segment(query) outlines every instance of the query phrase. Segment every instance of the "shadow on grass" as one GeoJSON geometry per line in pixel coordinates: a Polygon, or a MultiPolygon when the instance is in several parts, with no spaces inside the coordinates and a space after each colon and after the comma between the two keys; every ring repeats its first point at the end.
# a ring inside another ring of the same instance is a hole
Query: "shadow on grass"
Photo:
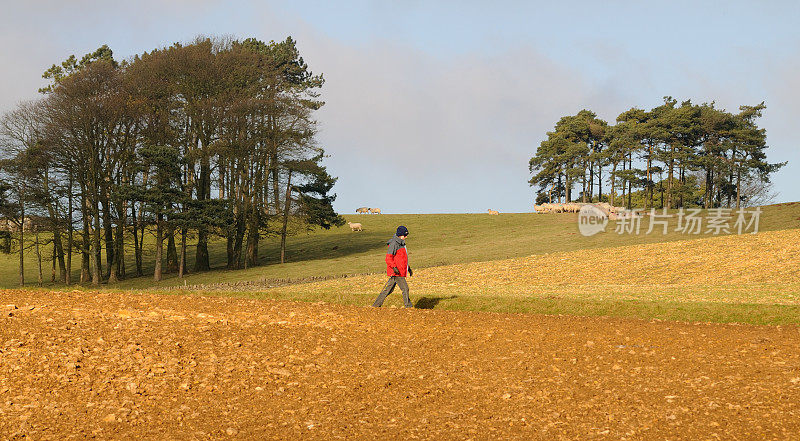
{"type": "Polygon", "coordinates": [[[458,297],[455,295],[445,297],[441,296],[429,297],[423,297],[416,301],[414,305],[415,309],[434,309],[438,305],[440,301],[445,300],[453,299],[458,297]]]}
{"type": "MultiPolygon", "coordinates": [[[[322,262],[326,260],[346,257],[367,252],[374,252],[377,260],[382,261],[386,247],[385,242],[392,234],[380,231],[351,233],[349,228],[346,226],[331,234],[317,235],[312,234],[293,236],[288,239],[286,254],[286,263],[313,262],[322,262]]],[[[189,283],[193,283],[192,276],[199,275],[218,280],[201,280],[195,283],[208,283],[237,281],[221,274],[226,273],[237,273],[244,270],[226,267],[227,257],[224,240],[216,239],[209,242],[209,258],[211,266],[209,270],[196,272],[192,270],[195,262],[196,246],[187,245],[187,262],[189,283]]],[[[250,267],[251,273],[256,270],[256,275],[249,276],[249,280],[260,280],[260,270],[280,265],[280,242],[275,237],[265,239],[260,245],[258,265],[250,267]]],[[[136,276],[134,272],[135,266],[131,253],[127,255],[126,264],[128,272],[121,285],[102,283],[110,287],[115,286],[123,288],[145,284],[151,280],[154,269],[153,259],[151,255],[152,250],[146,247],[143,268],[144,276],[136,276]]],[[[157,285],[165,287],[181,284],[176,272],[165,272],[163,276],[163,281],[157,285]]],[[[76,269],[73,259],[73,280],[78,280],[80,269],[76,269]]],[[[296,278],[301,278],[306,275],[300,275],[296,278]]]]}
{"type": "MultiPolygon", "coordinates": [[[[385,249],[387,240],[391,237],[391,233],[381,232],[367,232],[351,233],[349,231],[336,234],[295,236],[288,239],[287,248],[287,262],[294,262],[345,257],[352,254],[357,254],[369,251],[385,249]]],[[[260,255],[261,265],[267,265],[280,263],[280,243],[276,240],[264,242],[260,255]]],[[[225,261],[226,255],[222,253],[218,258],[220,262],[225,261]]]]}

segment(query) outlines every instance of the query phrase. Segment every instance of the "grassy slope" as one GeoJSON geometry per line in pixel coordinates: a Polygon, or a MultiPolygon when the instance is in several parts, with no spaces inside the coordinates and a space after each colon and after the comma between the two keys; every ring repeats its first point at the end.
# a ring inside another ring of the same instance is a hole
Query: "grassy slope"
{"type": "MultiPolygon", "coordinates": [[[[486,262],[461,264],[422,269],[411,279],[412,297],[419,308],[468,309],[589,315],[613,315],[630,317],[767,324],[800,323],[800,273],[796,270],[800,259],[800,229],[767,232],[751,235],[716,237],[670,243],[637,245],[606,249],[584,250],[486,262]]],[[[333,301],[345,303],[368,304],[382,285],[384,277],[375,275],[294,285],[270,289],[260,294],[267,297],[333,301]]],[[[400,305],[397,295],[390,297],[389,305],[400,305]]]]}
{"type": "MultiPolygon", "coordinates": [[[[264,239],[260,249],[263,266],[230,272],[222,268],[225,262],[225,243],[221,240],[212,241],[210,249],[213,271],[189,275],[185,281],[189,284],[248,281],[277,278],[290,278],[369,273],[380,273],[383,269],[383,252],[385,240],[389,238],[397,225],[404,224],[410,228],[409,248],[412,265],[419,268],[478,261],[486,261],[558,252],[690,239],[698,237],[671,232],[666,235],[618,235],[613,232],[614,221],[609,224],[608,232],[587,238],[578,233],[575,214],[555,214],[539,215],[526,213],[495,216],[481,214],[404,215],[347,215],[348,220],[362,222],[365,232],[352,233],[347,226],[290,237],[288,244],[288,264],[279,265],[278,242],[275,238],[264,239]]],[[[766,206],[761,217],[761,231],[795,228],[800,224],[800,203],[766,206]]],[[[14,287],[17,281],[17,256],[0,255],[0,287],[14,287]]],[[[121,288],[169,287],[185,283],[171,275],[166,275],[166,280],[155,285],[148,277],[128,279],[113,287],[121,288]]],[[[29,283],[36,282],[36,263],[31,254],[26,263],[26,278],[29,283]]],[[[146,273],[152,273],[152,242],[146,251],[146,273]]],[[[49,281],[49,262],[45,262],[45,279],[49,281]]],[[[189,248],[189,266],[193,264],[193,250],[189,248]]],[[[79,266],[79,259],[76,255],[72,264],[79,266]]],[[[129,272],[134,267],[129,258],[128,265],[129,272]]],[[[48,257],[50,251],[44,248],[43,254],[48,257]]],[[[128,250],[128,258],[132,257],[132,251],[128,250]]]]}

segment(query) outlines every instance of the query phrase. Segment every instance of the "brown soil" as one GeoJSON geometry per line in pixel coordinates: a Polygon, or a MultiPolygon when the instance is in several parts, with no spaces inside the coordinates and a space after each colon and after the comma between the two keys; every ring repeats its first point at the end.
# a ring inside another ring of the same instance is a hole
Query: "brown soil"
{"type": "Polygon", "coordinates": [[[366,308],[234,298],[106,293],[0,292],[0,439],[509,439],[796,439],[800,431],[800,328],[656,322],[614,319],[366,308]]]}

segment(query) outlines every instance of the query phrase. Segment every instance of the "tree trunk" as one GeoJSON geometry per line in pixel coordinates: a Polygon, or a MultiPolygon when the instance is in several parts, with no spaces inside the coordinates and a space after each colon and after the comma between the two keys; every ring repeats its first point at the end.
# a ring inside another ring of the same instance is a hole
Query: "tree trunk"
{"type": "Polygon", "coordinates": [[[598,150],[597,155],[597,202],[603,202],[603,165],[602,158],[600,157],[600,153],[598,150]]]}
{"type": "Polygon", "coordinates": [[[728,189],[726,190],[727,196],[727,207],[730,208],[732,201],[732,195],[730,190],[730,186],[733,185],[734,179],[734,170],[736,162],[736,149],[734,148],[731,153],[728,182],[728,189]]]}
{"type": "Polygon", "coordinates": [[[617,163],[616,162],[612,164],[611,181],[610,199],[610,203],[613,207],[615,204],[615,177],[617,165],[617,163]]]}
{"type": "Polygon", "coordinates": [[[58,261],[61,281],[65,281],[65,275],[66,269],[64,259],[64,255],[60,232],[60,222],[57,210],[53,202],[51,195],[50,186],[49,170],[46,166],[44,170],[42,182],[44,194],[48,196],[46,205],[52,227],[53,241],[53,282],[55,282],[55,268],[56,260],[58,261]]]}
{"type": "Polygon", "coordinates": [[[162,281],[162,265],[163,243],[163,235],[162,214],[158,212],[156,219],[156,240],[155,261],[154,274],[153,281],[162,281]]]}
{"type": "Polygon", "coordinates": [[[138,219],[136,213],[135,206],[135,202],[131,201],[131,208],[132,230],[134,242],[134,253],[136,273],[140,278],[143,274],[142,263],[142,259],[140,243],[140,239],[138,233],[138,219]]]}
{"type": "MultiPolygon", "coordinates": [[[[627,207],[628,209],[632,209],[632,180],[628,180],[628,190],[627,194],[628,196],[627,203],[627,207]]],[[[628,171],[632,170],[632,154],[633,153],[629,154],[629,158],[628,171]]]]}
{"type": "Polygon", "coordinates": [[[81,265],[81,270],[80,283],[87,283],[90,279],[90,256],[91,246],[90,237],[91,233],[90,228],[90,222],[91,218],[89,212],[89,203],[84,192],[81,197],[82,201],[82,216],[83,224],[82,247],[81,254],[82,258],[81,265]]]}
{"type": "Polygon", "coordinates": [[[587,189],[586,180],[586,166],[585,162],[581,165],[583,165],[582,182],[582,202],[586,203],[586,193],[587,189]]]}
{"type": "Polygon", "coordinates": [[[125,257],[124,252],[124,227],[125,221],[124,214],[125,210],[118,213],[119,219],[115,229],[115,240],[114,269],[110,272],[114,274],[117,280],[125,278],[125,272],[124,261],[125,257]]]}
{"type": "Polygon", "coordinates": [[[72,266],[73,232],[73,178],[71,170],[69,176],[68,201],[68,206],[67,225],[68,231],[66,257],[66,264],[65,283],[70,286],[72,282],[71,272],[72,266]]]}
{"type": "Polygon", "coordinates": [[[42,257],[41,255],[39,240],[39,234],[38,229],[34,226],[35,236],[35,251],[37,259],[38,265],[38,286],[42,287],[43,283],[42,257]]]}
{"type": "Polygon", "coordinates": [[[226,167],[225,160],[220,156],[218,160],[218,191],[219,199],[221,200],[225,199],[225,179],[226,167]]]}
{"type": "Polygon", "coordinates": [[[241,212],[236,222],[236,227],[233,250],[235,259],[235,268],[240,269],[243,265],[243,260],[242,256],[243,248],[243,242],[246,228],[244,216],[241,212]]]}
{"type": "MultiPolygon", "coordinates": [[[[145,230],[144,211],[140,203],[138,217],[136,216],[135,208],[136,202],[131,200],[132,212],[132,218],[134,226],[134,235],[136,235],[136,229],[139,228],[139,234],[138,245],[135,245],[135,263],[137,276],[141,277],[144,275],[143,270],[143,248],[145,240],[145,230]]],[[[142,184],[145,188],[148,185],[149,177],[148,171],[143,171],[142,184]]]]}
{"type": "Polygon", "coordinates": [[[210,270],[210,264],[208,250],[208,234],[206,229],[203,225],[198,228],[198,236],[196,252],[195,271],[197,272],[210,270]]]}
{"type": "Polygon", "coordinates": [[[21,218],[20,227],[19,254],[19,285],[23,287],[25,282],[24,277],[24,240],[25,218],[24,191],[20,192],[20,220],[21,218]]]}
{"type": "Polygon", "coordinates": [[[673,193],[674,165],[674,145],[670,143],[670,155],[668,168],[668,172],[667,195],[666,204],[667,208],[672,209],[673,193]]]}
{"type": "Polygon", "coordinates": [[[652,167],[653,146],[652,143],[648,143],[647,172],[646,170],[647,182],[647,191],[645,192],[647,195],[647,199],[645,202],[645,209],[649,209],[651,206],[653,198],[652,167]]]}
{"type": "Polygon", "coordinates": [[[53,285],[56,281],[56,272],[57,250],[54,242],[52,249],[51,258],[51,282],[53,285]]]}
{"type": "Polygon", "coordinates": [[[740,209],[741,195],[740,187],[741,177],[741,171],[737,166],[737,172],[736,193],[736,209],[740,209]]]}
{"type": "Polygon", "coordinates": [[[101,282],[102,267],[101,250],[101,239],[100,235],[101,227],[99,204],[97,200],[93,200],[92,203],[94,228],[92,232],[92,259],[93,265],[91,269],[92,271],[92,284],[98,286],[101,282]]]}
{"type": "Polygon", "coordinates": [[[227,269],[236,269],[236,256],[234,246],[235,246],[236,230],[234,229],[233,231],[229,232],[226,238],[226,247],[227,269]]]}
{"type": "MultiPolygon", "coordinates": [[[[627,182],[623,179],[621,187],[621,199],[623,204],[625,203],[626,197],[626,188],[625,183],[627,182]]],[[[624,155],[623,154],[622,162],[622,166],[623,176],[628,176],[624,173],[626,170],[626,159],[624,155]]]]}
{"type": "Polygon", "coordinates": [[[125,233],[124,225],[121,225],[120,237],[121,239],[118,248],[120,256],[120,261],[119,274],[122,279],[126,279],[127,277],[126,257],[124,241],[124,231],[125,233]]]}
{"type": "Polygon", "coordinates": [[[103,229],[104,238],[106,250],[107,279],[111,282],[117,282],[117,274],[114,274],[114,258],[115,250],[110,202],[108,198],[108,194],[106,189],[103,189],[103,196],[101,198],[103,229]]]}
{"type": "Polygon", "coordinates": [[[249,204],[250,205],[248,223],[248,231],[246,255],[245,266],[246,268],[253,267],[258,265],[258,246],[260,235],[260,226],[261,220],[257,196],[255,196],[256,201],[249,204]]]}
{"type": "Polygon", "coordinates": [[[246,253],[245,268],[254,267],[258,265],[258,247],[260,232],[259,233],[258,221],[252,222],[249,228],[248,228],[247,245],[246,253]]]}
{"type": "Polygon", "coordinates": [[[276,150],[270,157],[270,161],[272,184],[274,208],[276,214],[280,212],[280,206],[279,195],[280,191],[279,187],[278,164],[278,155],[276,150]]]}
{"type": "Polygon", "coordinates": [[[167,272],[172,273],[177,272],[179,266],[175,240],[174,235],[174,227],[171,222],[166,226],[167,242],[167,272]]]}
{"type": "Polygon", "coordinates": [[[183,278],[186,272],[186,248],[187,244],[186,243],[187,230],[185,227],[181,229],[181,239],[179,260],[178,275],[179,278],[183,278]]]}
{"type": "Polygon", "coordinates": [[[52,234],[53,234],[53,242],[54,264],[54,268],[56,263],[58,264],[59,276],[59,281],[64,282],[66,281],[66,265],[62,240],[60,229],[56,226],[54,226],[52,234]]]}
{"type": "Polygon", "coordinates": [[[287,185],[285,199],[285,204],[283,216],[283,220],[281,234],[281,243],[280,247],[281,255],[281,264],[285,263],[286,239],[288,227],[288,221],[290,208],[291,196],[291,180],[292,174],[289,170],[287,181],[287,185]]]}
{"type": "Polygon", "coordinates": [[[140,204],[138,225],[139,229],[139,259],[137,263],[137,272],[139,275],[143,275],[143,249],[145,241],[145,231],[147,226],[144,217],[144,211],[140,204]]]}
{"type": "MultiPolygon", "coordinates": [[[[208,233],[206,227],[202,225],[198,228],[198,238],[196,252],[195,271],[197,272],[210,270],[210,265],[208,247],[208,233]]],[[[197,196],[199,201],[207,200],[209,195],[210,185],[210,164],[208,158],[204,157],[201,160],[201,169],[200,178],[198,184],[198,194],[197,196]]]]}
{"type": "Polygon", "coordinates": [[[598,159],[598,173],[597,171],[598,177],[598,202],[602,202],[602,171],[602,164],[600,159],[598,159]]]}

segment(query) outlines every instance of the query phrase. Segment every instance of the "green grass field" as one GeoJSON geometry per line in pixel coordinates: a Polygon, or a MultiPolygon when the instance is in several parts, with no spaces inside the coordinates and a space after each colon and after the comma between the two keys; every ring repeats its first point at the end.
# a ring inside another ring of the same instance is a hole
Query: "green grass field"
{"type": "MultiPolygon", "coordinates": [[[[406,225],[411,231],[408,244],[412,266],[419,268],[477,261],[485,261],[557,252],[693,239],[704,235],[688,235],[670,231],[667,235],[657,234],[621,235],[614,233],[615,222],[610,222],[606,232],[587,238],[578,233],[575,214],[540,214],[522,213],[491,216],[484,214],[363,215],[345,215],[347,220],[364,224],[364,232],[351,232],[347,226],[297,235],[288,239],[286,264],[279,264],[279,241],[275,237],[263,239],[260,248],[261,266],[235,271],[225,270],[225,242],[221,239],[212,240],[209,249],[213,271],[188,274],[185,280],[179,280],[175,274],[165,274],[165,280],[157,284],[151,280],[154,252],[152,235],[148,236],[145,251],[145,277],[132,277],[113,286],[119,288],[140,288],[167,287],[185,284],[230,283],[268,279],[301,278],[383,272],[383,253],[386,240],[391,237],[397,225],[406,225]]],[[[800,203],[766,206],[761,216],[760,232],[800,227],[800,203]]],[[[0,255],[0,287],[9,288],[17,286],[17,255],[0,255]]],[[[26,258],[26,282],[35,285],[37,278],[37,263],[31,251],[26,258]]],[[[42,247],[45,281],[50,281],[50,247],[42,247]]],[[[133,250],[126,251],[128,273],[134,273],[133,250]]],[[[73,257],[73,276],[77,280],[80,261],[77,255],[73,257]]],[[[190,270],[194,262],[194,248],[190,246],[187,252],[190,270]]],[[[646,217],[643,221],[644,233],[648,221],[646,217]]]]}
{"type": "MultiPolygon", "coordinates": [[[[412,287],[412,300],[416,308],[429,309],[463,310],[508,313],[521,313],[586,316],[608,316],[650,320],[663,320],[693,322],[740,323],[759,325],[795,325],[800,323],[800,306],[779,304],[712,302],[689,302],[673,300],[625,299],[596,299],[571,296],[576,291],[562,290],[561,294],[551,294],[544,296],[531,295],[526,297],[498,295],[487,297],[464,294],[457,290],[445,295],[426,293],[421,295],[412,287]]],[[[336,303],[360,306],[370,305],[381,288],[381,284],[373,286],[373,293],[348,293],[333,289],[316,291],[284,289],[259,292],[227,292],[223,291],[201,292],[196,294],[245,296],[252,298],[336,303]]],[[[391,294],[383,307],[403,307],[399,294],[391,294]]],[[[651,289],[636,292],[642,295],[652,294],[663,295],[663,290],[651,289]]],[[[682,294],[693,294],[693,289],[681,290],[682,294]]]]}
{"type": "MultiPolygon", "coordinates": [[[[363,223],[364,232],[351,232],[348,226],[296,235],[288,239],[287,264],[279,264],[278,238],[265,238],[260,245],[261,266],[237,271],[225,270],[225,241],[219,238],[209,243],[213,271],[191,274],[180,280],[173,274],[165,274],[165,280],[156,284],[151,279],[153,263],[152,236],[146,246],[145,277],[133,277],[102,288],[120,290],[163,289],[167,291],[186,292],[174,289],[183,285],[198,286],[195,292],[362,304],[368,303],[372,294],[365,292],[347,294],[330,287],[312,292],[302,289],[266,290],[271,280],[299,279],[366,274],[381,274],[384,270],[383,255],[385,243],[399,223],[405,225],[411,230],[408,245],[411,263],[417,269],[472,262],[479,262],[563,252],[696,239],[707,235],[687,235],[672,231],[666,234],[615,234],[613,220],[605,233],[586,238],[578,232],[575,214],[503,214],[497,216],[482,214],[368,215],[346,215],[347,220],[363,223]],[[219,285],[249,283],[256,284],[245,291],[219,285]]],[[[450,292],[445,288],[417,296],[418,307],[589,315],[619,315],[631,317],[763,323],[800,323],[797,306],[783,304],[701,301],[690,303],[669,297],[682,295],[673,289],[668,296],[635,298],[616,298],[612,295],[588,298],[552,293],[546,296],[517,296],[498,290],[496,295],[466,295],[456,287],[450,292]]],[[[800,224],[800,203],[765,206],[761,215],[759,231],[771,231],[798,228],[800,224]]],[[[0,287],[17,287],[17,255],[0,255],[0,287]]],[[[26,263],[26,278],[28,286],[35,286],[37,266],[33,253],[29,253],[26,263]]],[[[50,285],[50,262],[48,258],[43,262],[45,286],[59,288],[59,284],[50,285]]],[[[132,250],[126,250],[128,272],[133,270],[132,250]]],[[[193,265],[194,248],[188,249],[189,267],[193,265]]],[[[687,288],[691,290],[713,289],[713,285],[687,288]]],[[[49,258],[50,248],[42,248],[42,255],[49,258]]],[[[649,220],[644,218],[642,233],[646,231],[649,220]]],[[[73,258],[74,268],[79,265],[79,255],[73,258]]],[[[381,287],[369,287],[369,293],[381,287]]],[[[690,298],[694,291],[685,291],[690,298]]]]}

